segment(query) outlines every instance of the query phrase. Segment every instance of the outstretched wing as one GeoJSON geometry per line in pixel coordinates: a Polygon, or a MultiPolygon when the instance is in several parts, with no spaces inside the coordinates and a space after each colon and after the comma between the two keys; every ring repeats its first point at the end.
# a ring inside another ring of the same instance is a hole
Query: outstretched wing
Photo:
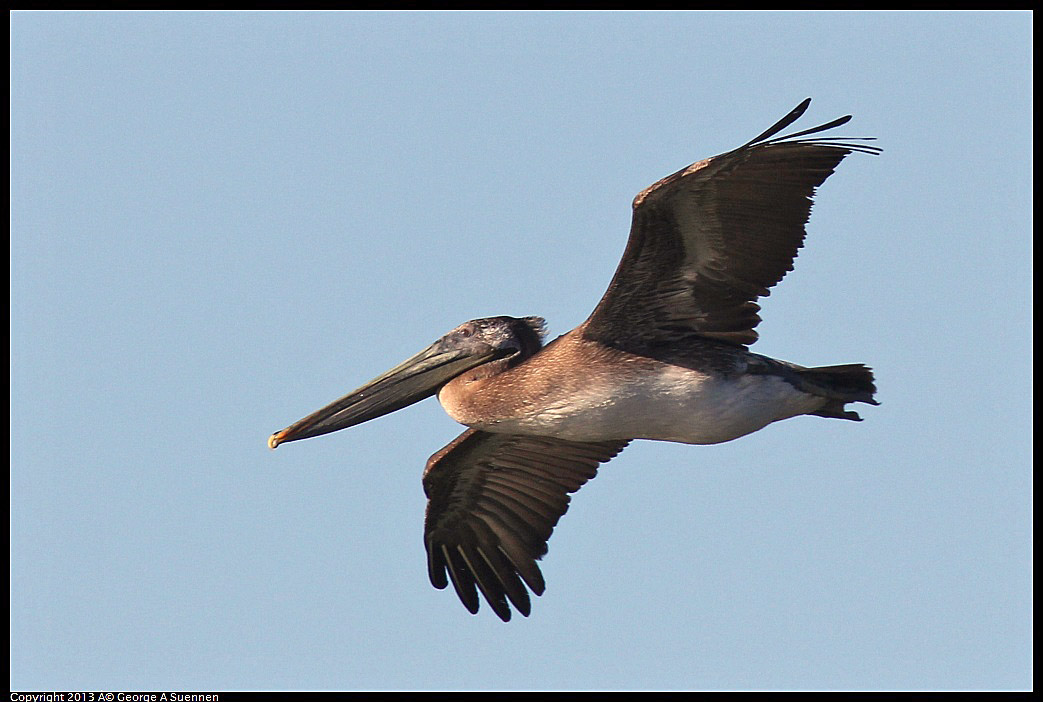
{"type": "Polygon", "coordinates": [[[608,289],[581,331],[585,337],[625,349],[638,350],[681,332],[695,332],[703,336],[742,345],[756,342],[759,306],[753,301],[764,295],[792,268],[793,261],[802,243],[814,193],[846,155],[855,151],[876,155],[880,150],[854,139],[830,137],[802,138],[845,124],[850,116],[782,137],[771,138],[798,119],[811,103],[809,98],[765,132],[738,149],[696,163],[655,183],[635,197],[631,232],[626,250],[608,289]]]}
{"type": "Polygon", "coordinates": [[[561,515],[568,509],[571,494],[596,475],[598,465],[611,459],[627,445],[627,440],[581,443],[546,437],[500,434],[469,429],[429,459],[422,482],[429,500],[425,522],[425,541],[430,579],[435,588],[444,589],[450,580],[465,607],[474,614],[479,608],[478,590],[501,619],[508,622],[512,616],[508,601],[523,615],[528,617],[531,607],[526,585],[537,595],[543,594],[545,583],[536,562],[547,552],[547,542],[561,515]]]}

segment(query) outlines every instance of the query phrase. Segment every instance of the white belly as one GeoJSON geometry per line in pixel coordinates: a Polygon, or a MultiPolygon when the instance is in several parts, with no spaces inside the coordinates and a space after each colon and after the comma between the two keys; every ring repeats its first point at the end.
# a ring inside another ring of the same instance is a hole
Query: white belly
{"type": "Polygon", "coordinates": [[[624,386],[595,386],[555,403],[551,403],[528,415],[472,426],[494,432],[546,435],[577,441],[593,441],[617,438],[641,438],[695,444],[712,444],[731,440],[758,430],[775,421],[815,411],[825,403],[823,398],[801,392],[782,379],[771,375],[744,375],[730,380],[676,367],[624,386]]]}

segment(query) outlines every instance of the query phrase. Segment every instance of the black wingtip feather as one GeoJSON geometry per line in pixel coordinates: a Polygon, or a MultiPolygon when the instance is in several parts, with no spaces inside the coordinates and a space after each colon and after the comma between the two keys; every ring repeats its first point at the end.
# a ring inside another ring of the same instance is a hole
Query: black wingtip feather
{"type": "Polygon", "coordinates": [[[850,114],[821,125],[783,136],[774,138],[770,141],[777,141],[788,140],[807,135],[829,130],[847,123],[853,118],[850,114]]]}
{"type": "Polygon", "coordinates": [[[810,105],[811,99],[810,97],[803,101],[786,115],[762,133],[745,144],[741,148],[747,147],[762,141],[768,139],[787,127],[801,117],[810,105]]]}
{"type": "Polygon", "coordinates": [[[479,607],[479,600],[474,577],[469,571],[455,560],[444,544],[441,548],[450,578],[459,598],[467,610],[473,614],[477,614],[479,607]]]}

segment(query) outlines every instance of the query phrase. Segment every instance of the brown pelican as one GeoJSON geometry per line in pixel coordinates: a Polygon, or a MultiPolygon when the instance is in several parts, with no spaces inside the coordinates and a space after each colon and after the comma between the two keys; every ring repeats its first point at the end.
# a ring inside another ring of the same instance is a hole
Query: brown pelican
{"type": "Polygon", "coordinates": [[[781,137],[775,136],[806,112],[809,98],[763,133],[737,149],[693,164],[653,184],[634,198],[631,234],[623,257],[606,293],[585,323],[544,346],[544,321],[538,317],[494,317],[468,321],[414,356],[346,396],[271,436],[270,447],[339,430],[382,416],[436,394],[447,414],[469,428],[429,459],[422,479],[428,502],[424,534],[431,584],[441,589],[451,582],[469,612],[479,611],[479,591],[501,620],[511,619],[511,604],[526,617],[530,612],[528,589],[540,596],[546,587],[537,562],[547,551],[547,541],[576,491],[634,438],[701,444],[730,441],[782,419],[805,415],[861,421],[846,403],[876,404],[873,373],[861,363],[810,368],[752,353],[747,347],[757,340],[758,299],[785,276],[802,245],[814,192],[850,152],[880,153],[863,138],[807,137],[846,123],[851,116],[781,137]]]}

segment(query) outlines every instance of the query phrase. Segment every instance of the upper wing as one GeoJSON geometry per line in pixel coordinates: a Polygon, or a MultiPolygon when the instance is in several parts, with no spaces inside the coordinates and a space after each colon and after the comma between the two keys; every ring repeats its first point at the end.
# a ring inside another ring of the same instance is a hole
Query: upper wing
{"type": "Polygon", "coordinates": [[[696,163],[650,186],[635,198],[631,232],[626,250],[608,289],[582,330],[585,337],[624,348],[639,348],[678,331],[691,332],[737,344],[751,344],[758,338],[754,328],[760,320],[755,299],[766,294],[789,270],[802,243],[814,193],[844,157],[854,151],[876,154],[879,148],[831,137],[799,138],[845,124],[851,116],[786,136],[771,138],[802,115],[811,101],[807,99],[768,130],[738,149],[696,163]]]}
{"type": "Polygon", "coordinates": [[[531,611],[526,585],[539,596],[546,586],[536,562],[547,552],[547,542],[558,520],[568,507],[570,494],[596,475],[597,466],[615,456],[628,444],[627,440],[581,443],[546,437],[500,434],[469,429],[429,459],[422,482],[429,500],[425,522],[425,539],[431,583],[440,590],[448,585],[447,572],[462,602],[472,614],[478,612],[479,602],[476,587],[501,619],[508,622],[511,616],[508,600],[526,617],[531,611]]]}

